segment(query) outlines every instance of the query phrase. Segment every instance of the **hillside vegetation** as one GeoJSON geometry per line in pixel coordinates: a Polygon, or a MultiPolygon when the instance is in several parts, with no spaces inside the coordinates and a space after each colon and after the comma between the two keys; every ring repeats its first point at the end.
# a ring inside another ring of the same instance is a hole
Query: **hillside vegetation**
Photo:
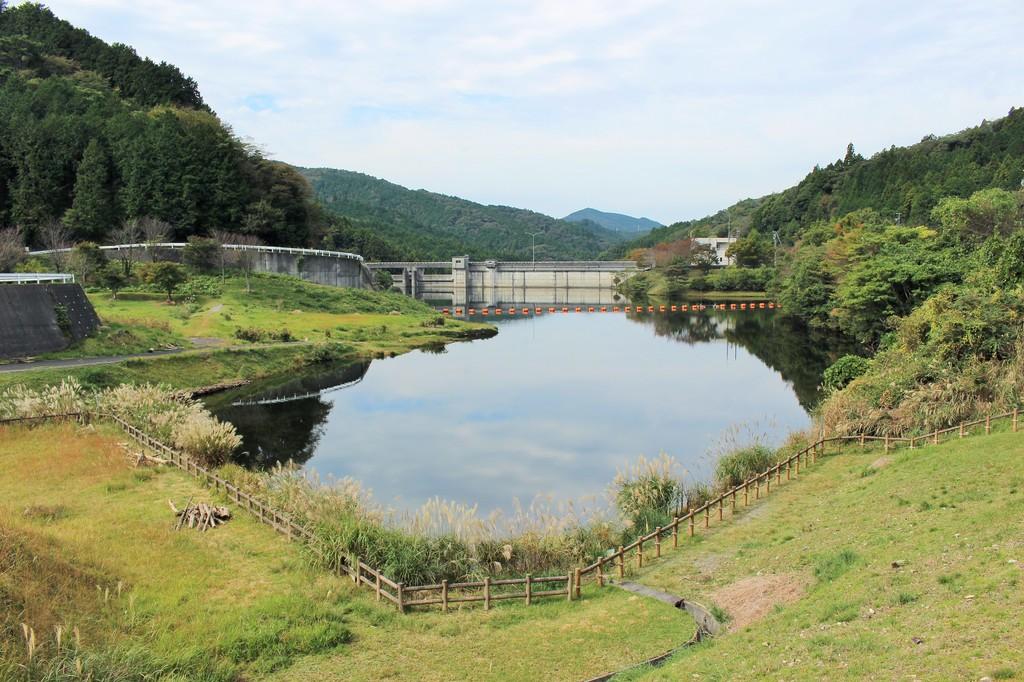
{"type": "Polygon", "coordinates": [[[657,561],[637,577],[641,582],[703,603],[725,617],[731,632],[679,653],[661,670],[641,670],[622,679],[665,680],[818,679],[1016,679],[1024,676],[1023,639],[1016,616],[1024,605],[1024,551],[1019,541],[1024,528],[1024,474],[1019,466],[1024,456],[1024,435],[1001,433],[889,454],[854,447],[824,459],[802,474],[798,483],[780,486],[768,500],[657,561]]]}
{"type": "Polygon", "coordinates": [[[478,259],[530,260],[532,256],[531,233],[544,232],[536,237],[537,259],[549,260],[593,258],[619,239],[618,234],[592,223],[580,224],[555,219],[532,211],[504,206],[486,206],[459,198],[421,190],[412,190],[368,175],[348,171],[320,168],[299,170],[311,181],[316,196],[328,212],[349,220],[352,225],[371,226],[376,235],[397,244],[411,257],[430,260],[446,260],[456,255],[466,254],[478,259]]]}
{"type": "Polygon", "coordinates": [[[125,382],[157,382],[180,388],[196,388],[226,381],[260,378],[293,370],[304,365],[396,354],[417,348],[493,334],[490,326],[442,317],[427,305],[397,293],[321,286],[283,275],[252,275],[247,289],[245,278],[233,273],[224,278],[196,274],[177,291],[175,304],[167,304],[166,294],[141,286],[120,292],[115,299],[108,291],[92,289],[87,293],[104,325],[96,337],[49,357],[66,358],[131,354],[172,346],[195,349],[174,355],[130,360],[118,364],[0,373],[0,386],[19,384],[36,387],[58,382],[69,375],[88,386],[103,387],[125,382]]]}

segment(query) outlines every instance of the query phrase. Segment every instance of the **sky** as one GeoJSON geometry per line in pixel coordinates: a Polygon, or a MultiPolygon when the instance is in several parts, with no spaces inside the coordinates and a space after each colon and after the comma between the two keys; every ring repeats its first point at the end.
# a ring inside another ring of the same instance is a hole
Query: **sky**
{"type": "Polygon", "coordinates": [[[813,166],[841,158],[849,141],[863,154],[966,128],[1024,105],[1024,2],[1013,0],[758,1],[754,0],[525,0],[489,3],[467,0],[292,0],[285,2],[126,0],[53,0],[47,3],[57,14],[105,40],[130,44],[143,56],[172,63],[197,80],[205,100],[241,137],[253,140],[271,157],[297,165],[357,170],[404,185],[491,203],[528,208],[559,217],[585,207],[649,217],[664,223],[706,215],[742,199],[783,189],[800,180],[813,166]]]}

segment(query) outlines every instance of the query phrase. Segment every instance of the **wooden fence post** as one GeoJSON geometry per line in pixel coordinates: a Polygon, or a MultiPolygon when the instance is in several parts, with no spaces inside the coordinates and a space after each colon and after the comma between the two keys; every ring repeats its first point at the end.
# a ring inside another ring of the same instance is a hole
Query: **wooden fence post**
{"type": "Polygon", "coordinates": [[[532,578],[530,574],[527,574],[525,578],[525,602],[528,607],[531,603],[532,597],[532,578]]]}
{"type": "Polygon", "coordinates": [[[361,573],[361,565],[359,556],[355,554],[353,563],[354,571],[353,576],[353,581],[358,587],[360,580],[359,580],[361,573]]]}
{"type": "Polygon", "coordinates": [[[705,524],[705,528],[710,528],[710,506],[706,503],[704,506],[705,524]]]}
{"type": "Polygon", "coordinates": [[[397,599],[398,603],[397,605],[400,613],[405,613],[404,592],[404,584],[400,581],[397,585],[397,599]]]}
{"type": "Polygon", "coordinates": [[[443,578],[441,585],[441,589],[442,609],[444,613],[448,613],[448,580],[443,578]]]}
{"type": "Polygon", "coordinates": [[[655,540],[655,557],[660,559],[661,553],[661,533],[662,529],[659,525],[656,529],[655,540]]]}
{"type": "Polygon", "coordinates": [[[732,498],[731,503],[732,509],[732,513],[735,514],[737,505],[737,497],[736,488],[734,487],[732,491],[732,498]]]}
{"type": "Polygon", "coordinates": [[[623,546],[620,545],[618,548],[618,569],[619,579],[624,578],[625,569],[624,566],[624,557],[623,546]]]}
{"type": "Polygon", "coordinates": [[[375,593],[376,601],[380,602],[381,598],[381,591],[382,587],[381,576],[378,570],[375,574],[375,593]]]}
{"type": "Polygon", "coordinates": [[[577,567],[574,572],[575,598],[578,599],[581,597],[581,571],[579,567],[577,567]]]}
{"type": "Polygon", "coordinates": [[[637,567],[642,569],[643,565],[643,541],[642,537],[638,540],[637,549],[637,567]]]}
{"type": "Polygon", "coordinates": [[[801,461],[800,459],[803,453],[798,453],[795,459],[794,476],[798,478],[800,471],[800,465],[801,461]]]}
{"type": "Polygon", "coordinates": [[[1012,432],[1016,434],[1018,427],[1018,408],[1014,408],[1013,412],[1012,421],[1012,432]]]}
{"type": "Polygon", "coordinates": [[[755,480],[755,500],[760,500],[760,475],[755,480]]]}
{"type": "Polygon", "coordinates": [[[787,481],[791,480],[792,459],[790,459],[786,461],[786,479],[787,481]]]}
{"type": "Polygon", "coordinates": [[[724,505],[723,496],[719,496],[718,505],[718,517],[720,521],[724,519],[724,505]]]}
{"type": "Polygon", "coordinates": [[[938,443],[939,437],[939,433],[938,429],[936,429],[933,434],[933,444],[937,445],[938,443]]]}
{"type": "Polygon", "coordinates": [[[598,562],[596,572],[597,570],[597,578],[598,586],[603,588],[605,584],[604,582],[603,565],[604,562],[603,559],[598,562]]]}
{"type": "Polygon", "coordinates": [[[490,587],[491,578],[488,576],[484,578],[484,606],[485,610],[489,610],[491,598],[490,587]]]}
{"type": "Polygon", "coordinates": [[[959,437],[962,438],[965,436],[965,432],[964,423],[961,422],[959,426],[959,437]]]}
{"type": "Polygon", "coordinates": [[[985,430],[986,434],[990,434],[991,430],[990,419],[990,415],[987,415],[986,418],[985,426],[985,430]]]}
{"type": "Polygon", "coordinates": [[[749,506],[749,481],[744,481],[744,507],[749,506]]]}
{"type": "Polygon", "coordinates": [[[781,464],[777,463],[775,467],[776,483],[778,486],[781,482],[781,464]]]}
{"type": "Polygon", "coordinates": [[[693,513],[692,510],[689,514],[689,528],[688,532],[690,537],[693,537],[694,533],[694,522],[693,513]]]}
{"type": "Polygon", "coordinates": [[[672,532],[673,548],[678,548],[678,530],[679,518],[675,517],[674,519],[672,532]]]}

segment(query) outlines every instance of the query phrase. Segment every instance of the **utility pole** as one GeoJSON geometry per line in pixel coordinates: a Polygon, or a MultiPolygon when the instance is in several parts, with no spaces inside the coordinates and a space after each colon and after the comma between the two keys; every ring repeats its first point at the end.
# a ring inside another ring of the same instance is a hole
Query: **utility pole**
{"type": "Polygon", "coordinates": [[[534,233],[529,233],[531,237],[532,243],[532,261],[535,266],[536,260],[536,246],[535,239],[537,235],[545,234],[542,230],[534,233]]]}

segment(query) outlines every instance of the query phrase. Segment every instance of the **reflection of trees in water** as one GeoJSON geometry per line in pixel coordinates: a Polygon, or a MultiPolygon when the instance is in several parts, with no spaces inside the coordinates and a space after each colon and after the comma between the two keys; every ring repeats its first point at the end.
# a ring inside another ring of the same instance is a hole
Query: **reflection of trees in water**
{"type": "Polygon", "coordinates": [[[723,337],[724,326],[729,322],[721,317],[705,314],[690,314],[686,313],[666,314],[661,313],[657,314],[645,313],[647,314],[628,314],[629,319],[634,321],[652,325],[656,335],[670,338],[675,341],[689,345],[709,342],[723,337]]]}
{"type": "Polygon", "coordinates": [[[253,386],[221,396],[211,408],[218,417],[235,425],[243,441],[235,460],[247,468],[267,469],[279,462],[293,461],[301,465],[312,457],[324,432],[332,405],[319,395],[335,388],[360,380],[367,372],[370,362],[357,363],[325,373],[305,375],[269,386],[265,384],[253,386]],[[277,400],[282,401],[269,404],[253,404],[263,400],[277,400]]]}
{"type": "Polygon", "coordinates": [[[818,387],[823,372],[845,349],[830,338],[814,335],[772,312],[754,311],[711,311],[700,313],[651,314],[630,315],[628,319],[652,326],[656,335],[690,345],[724,339],[745,349],[769,367],[782,375],[783,379],[792,385],[801,405],[808,410],[816,406],[820,397],[818,387]]]}

